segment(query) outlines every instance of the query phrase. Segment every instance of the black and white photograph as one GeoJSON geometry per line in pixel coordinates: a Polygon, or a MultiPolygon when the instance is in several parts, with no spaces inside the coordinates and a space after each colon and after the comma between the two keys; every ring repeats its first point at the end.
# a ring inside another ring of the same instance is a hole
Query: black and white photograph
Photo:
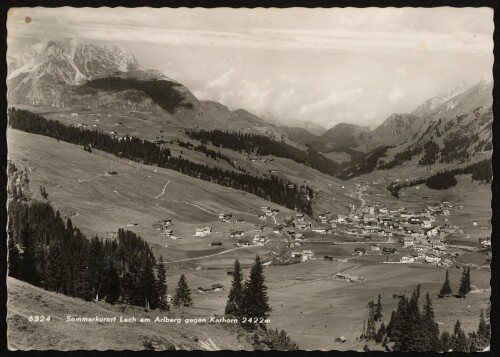
{"type": "Polygon", "coordinates": [[[493,116],[494,10],[488,7],[380,8],[239,8],[13,7],[7,12],[7,33],[7,203],[7,348],[12,351],[132,350],[167,351],[318,351],[490,352],[493,116]]]}

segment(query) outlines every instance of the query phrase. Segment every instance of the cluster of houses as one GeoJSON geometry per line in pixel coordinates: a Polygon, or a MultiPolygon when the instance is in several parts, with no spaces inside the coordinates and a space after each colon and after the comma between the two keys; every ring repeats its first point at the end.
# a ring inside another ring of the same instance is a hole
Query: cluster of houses
{"type": "Polygon", "coordinates": [[[314,254],[311,250],[304,250],[300,252],[296,251],[292,251],[290,256],[292,257],[290,258],[300,258],[302,262],[303,261],[311,260],[313,258],[314,254]]]}
{"type": "Polygon", "coordinates": [[[170,219],[161,219],[154,223],[153,222],[152,227],[157,229],[163,232],[166,237],[172,239],[177,239],[177,238],[174,234],[172,229],[168,228],[172,225],[172,220],[170,219]]]}
{"type": "Polygon", "coordinates": [[[263,213],[258,215],[258,218],[261,220],[265,221],[267,218],[267,217],[274,216],[279,212],[279,209],[271,209],[270,207],[264,206],[266,207],[261,207],[261,211],[263,211],[263,213]]]}

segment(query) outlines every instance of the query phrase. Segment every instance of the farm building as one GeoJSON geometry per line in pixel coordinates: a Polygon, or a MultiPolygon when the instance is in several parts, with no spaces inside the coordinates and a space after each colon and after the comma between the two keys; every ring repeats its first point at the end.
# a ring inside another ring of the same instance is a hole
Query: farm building
{"type": "Polygon", "coordinates": [[[371,250],[374,251],[379,251],[383,248],[378,244],[374,244],[371,246],[371,250]]]}
{"type": "Polygon", "coordinates": [[[244,236],[244,232],[242,231],[233,231],[230,233],[230,237],[234,238],[237,237],[242,237],[244,236]]]}
{"type": "Polygon", "coordinates": [[[208,245],[211,246],[221,246],[224,244],[221,242],[212,242],[208,245]]]}
{"type": "Polygon", "coordinates": [[[358,247],[354,249],[354,251],[356,254],[361,255],[366,254],[366,249],[361,247],[358,247]]]}
{"type": "Polygon", "coordinates": [[[334,257],[330,255],[326,255],[325,257],[324,255],[324,260],[327,261],[333,261],[333,259],[334,257]]]}
{"type": "Polygon", "coordinates": [[[312,258],[314,254],[311,250],[306,250],[301,252],[301,257],[302,261],[304,261],[308,260],[312,258]]]}
{"type": "Polygon", "coordinates": [[[232,217],[232,214],[222,213],[220,213],[219,216],[219,220],[222,222],[229,222],[232,217]]]}
{"type": "Polygon", "coordinates": [[[472,224],[472,226],[478,226],[478,222],[477,221],[473,221],[472,224]]]}
{"type": "Polygon", "coordinates": [[[197,228],[195,234],[195,236],[199,236],[203,237],[211,233],[212,232],[212,228],[208,226],[207,226],[203,228],[197,228]]]}
{"type": "Polygon", "coordinates": [[[250,246],[250,244],[248,240],[238,240],[237,245],[240,246],[250,246]]]}

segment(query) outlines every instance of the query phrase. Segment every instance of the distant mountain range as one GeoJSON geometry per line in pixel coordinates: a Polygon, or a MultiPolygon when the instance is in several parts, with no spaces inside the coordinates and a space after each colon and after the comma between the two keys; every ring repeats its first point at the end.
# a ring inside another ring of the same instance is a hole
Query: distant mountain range
{"type": "Polygon", "coordinates": [[[244,130],[278,137],[282,134],[274,125],[270,124],[242,109],[232,111],[220,103],[198,100],[187,87],[157,71],[146,69],[140,66],[134,56],[127,50],[115,45],[105,45],[84,41],[68,39],[68,40],[51,41],[39,52],[34,51],[7,58],[8,72],[7,80],[9,105],[21,104],[37,107],[115,108],[119,110],[140,111],[150,113],[155,118],[177,127],[224,128],[235,130],[244,130]]]}
{"type": "Polygon", "coordinates": [[[448,92],[427,100],[410,113],[396,113],[389,116],[381,125],[374,129],[346,123],[341,123],[328,130],[315,123],[309,122],[288,126],[279,126],[269,123],[242,109],[232,111],[220,103],[198,100],[187,87],[157,71],[143,68],[129,51],[115,45],[105,45],[73,40],[51,41],[41,50],[8,57],[8,105],[20,104],[37,107],[59,108],[63,107],[88,108],[104,108],[146,112],[155,120],[160,120],[169,125],[179,128],[224,129],[265,135],[276,139],[305,145],[323,153],[347,152],[354,164],[381,146],[394,147],[383,155],[378,151],[380,165],[398,165],[400,160],[394,160],[396,154],[411,151],[410,157],[424,155],[423,146],[431,140],[444,152],[441,156],[451,155],[448,150],[458,152],[457,160],[469,158],[490,148],[484,143],[491,141],[492,101],[492,81],[482,80],[471,86],[461,85],[448,92]],[[456,143],[462,141],[467,147],[456,143]]]}

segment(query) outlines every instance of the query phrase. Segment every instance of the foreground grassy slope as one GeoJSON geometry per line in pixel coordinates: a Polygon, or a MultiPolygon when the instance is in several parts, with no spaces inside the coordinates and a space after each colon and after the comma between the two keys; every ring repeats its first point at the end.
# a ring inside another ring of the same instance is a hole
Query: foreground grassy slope
{"type": "Polygon", "coordinates": [[[87,302],[60,294],[49,292],[18,280],[9,277],[7,281],[8,287],[8,312],[7,317],[8,329],[7,333],[9,349],[14,350],[34,349],[39,350],[145,350],[144,341],[152,340],[165,347],[186,350],[251,350],[250,344],[243,338],[238,339],[238,333],[234,327],[215,324],[184,324],[184,318],[210,317],[207,313],[201,310],[191,309],[185,313],[180,324],[153,322],[157,316],[176,318],[178,313],[153,311],[147,312],[140,308],[120,305],[113,306],[103,302],[87,302]],[[74,317],[113,317],[136,318],[138,322],[67,322],[67,315],[74,317]],[[29,316],[34,315],[51,316],[51,322],[29,322],[29,316]],[[153,321],[141,323],[138,319],[148,317],[153,321]]]}

